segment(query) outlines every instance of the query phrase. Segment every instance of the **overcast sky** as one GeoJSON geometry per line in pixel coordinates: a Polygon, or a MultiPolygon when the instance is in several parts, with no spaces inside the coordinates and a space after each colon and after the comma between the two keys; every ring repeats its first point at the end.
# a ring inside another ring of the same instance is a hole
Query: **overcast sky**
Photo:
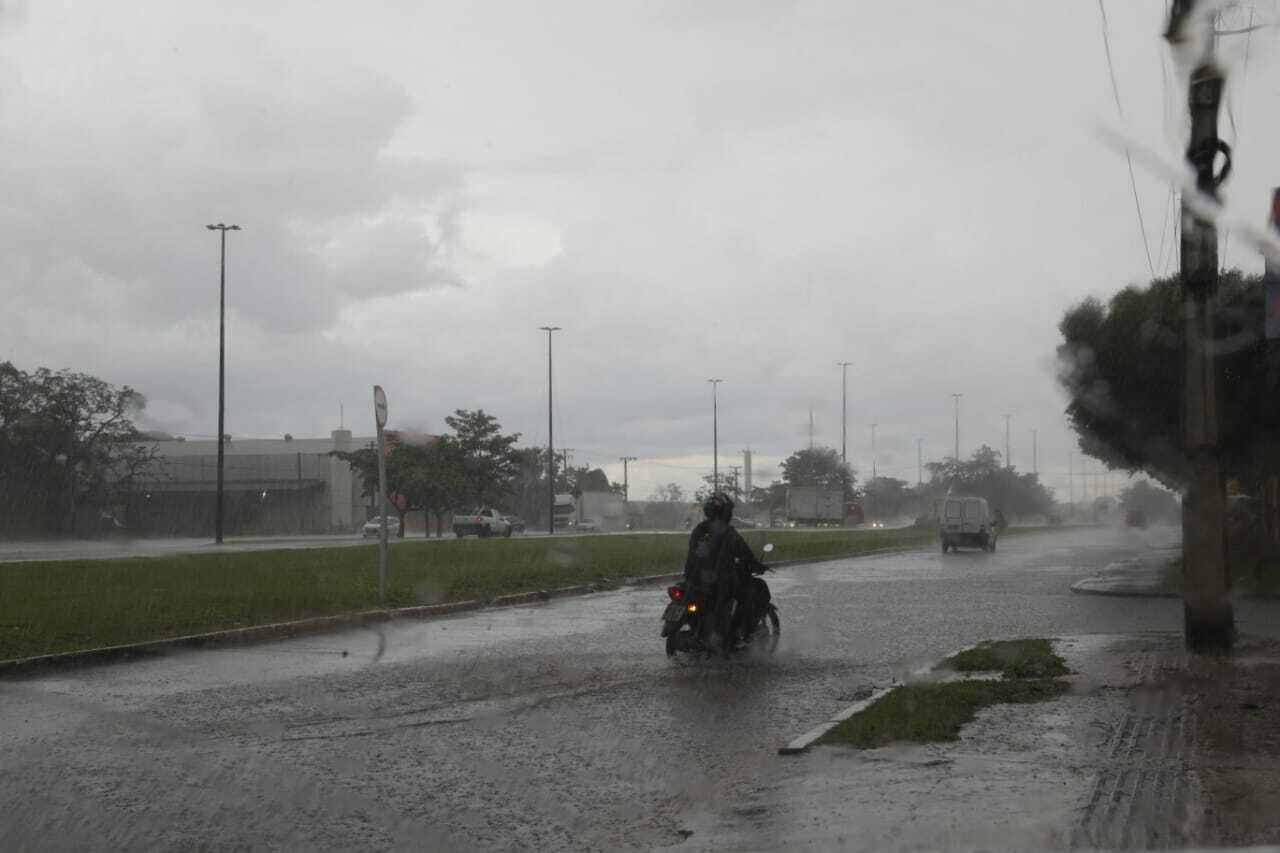
{"type": "MultiPolygon", "coordinates": [[[[840,360],[849,360],[849,458],[864,478],[872,467],[870,423],[878,423],[877,470],[914,481],[918,435],[927,461],[952,452],[952,392],[961,392],[961,450],[1004,445],[1004,413],[1013,413],[1013,463],[1029,470],[1032,428],[1039,429],[1040,469],[1064,493],[1070,438],[1053,372],[1058,320],[1068,305],[1150,277],[1123,156],[1102,140],[1109,127],[1176,161],[1183,99],[1162,40],[1164,0],[1106,3],[1124,121],[1119,120],[1107,73],[1099,8],[1090,2],[600,2],[122,2],[0,1],[0,360],[92,372],[148,396],[144,426],[200,437],[216,431],[218,245],[206,222],[239,223],[228,244],[228,432],[239,436],[322,435],[338,426],[340,403],[356,432],[371,431],[371,385],[386,387],[394,426],[439,431],[451,409],[483,407],[531,443],[546,442],[546,323],[556,323],[556,444],[597,465],[630,454],[634,497],[669,479],[692,487],[711,462],[711,376],[719,377],[722,467],[754,447],[766,480],[780,457],[807,443],[811,405],[818,442],[840,447],[840,360]]],[[[1280,176],[1280,90],[1271,27],[1249,37],[1231,37],[1230,99],[1239,138],[1227,202],[1243,216],[1262,223],[1280,176]]],[[[1154,266],[1167,272],[1175,261],[1167,185],[1142,170],[1136,179],[1154,266]]],[[[1232,244],[1228,263],[1259,271],[1257,254],[1232,244]]],[[[1275,1],[1255,4],[1258,23],[1276,19],[1275,1]]]]}

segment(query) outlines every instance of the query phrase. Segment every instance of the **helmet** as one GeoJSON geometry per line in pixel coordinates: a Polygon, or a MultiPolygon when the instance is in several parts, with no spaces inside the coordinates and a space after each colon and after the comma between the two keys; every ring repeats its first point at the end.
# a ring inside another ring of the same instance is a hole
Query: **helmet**
{"type": "Polygon", "coordinates": [[[712,520],[718,518],[726,522],[731,520],[735,503],[725,492],[715,492],[703,503],[703,512],[707,519],[712,520]]]}

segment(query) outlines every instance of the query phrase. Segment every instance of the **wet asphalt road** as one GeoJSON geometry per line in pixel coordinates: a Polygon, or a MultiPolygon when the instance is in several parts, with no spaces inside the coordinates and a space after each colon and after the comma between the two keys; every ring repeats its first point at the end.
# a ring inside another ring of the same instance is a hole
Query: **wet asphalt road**
{"type": "MultiPolygon", "coordinates": [[[[1180,602],[1072,595],[1068,585],[1113,561],[1176,545],[1176,530],[1094,530],[1038,534],[1002,540],[998,554],[918,552],[789,568],[769,577],[784,624],[782,645],[773,659],[667,661],[656,632],[665,596],[660,589],[627,590],[522,607],[249,647],[178,653],[160,658],[0,683],[0,849],[202,848],[207,849],[608,849],[700,845],[690,831],[708,811],[723,810],[796,769],[795,760],[776,755],[778,746],[898,674],[969,643],[997,637],[1181,629],[1180,602]]],[[[1245,631],[1263,615],[1243,604],[1236,612],[1245,631]]],[[[786,839],[786,814],[770,816],[772,838],[786,839]]]]}

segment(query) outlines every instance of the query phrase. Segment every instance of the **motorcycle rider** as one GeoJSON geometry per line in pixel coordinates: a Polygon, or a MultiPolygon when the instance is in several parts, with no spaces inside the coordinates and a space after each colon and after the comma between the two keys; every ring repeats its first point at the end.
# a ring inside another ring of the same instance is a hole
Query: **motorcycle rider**
{"type": "Polygon", "coordinates": [[[752,575],[761,573],[767,569],[755,556],[748,544],[731,524],[734,507],[732,499],[724,492],[714,492],[703,504],[704,520],[691,531],[685,569],[686,585],[707,591],[713,604],[712,641],[721,645],[722,652],[728,650],[726,638],[733,638],[737,628],[744,628],[747,635],[755,626],[752,575]]]}

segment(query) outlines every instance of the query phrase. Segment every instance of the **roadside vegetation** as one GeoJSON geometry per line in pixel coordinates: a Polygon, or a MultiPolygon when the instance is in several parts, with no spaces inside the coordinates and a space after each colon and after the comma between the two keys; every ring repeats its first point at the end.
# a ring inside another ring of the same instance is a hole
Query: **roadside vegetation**
{"type": "MultiPolygon", "coordinates": [[[[363,547],[188,555],[144,558],[0,564],[0,660],[151,640],[378,608],[376,544],[363,547]]],[[[387,606],[396,607],[490,599],[499,595],[590,583],[618,583],[634,577],[681,571],[687,542],[685,535],[630,535],[400,543],[391,550],[387,606]]],[[[766,540],[776,546],[768,562],[858,555],[888,549],[908,549],[931,543],[935,533],[907,530],[745,531],[757,553],[766,540]]]]}
{"type": "Polygon", "coordinates": [[[1024,704],[1046,700],[1064,693],[1070,685],[1060,677],[1069,673],[1064,660],[1054,652],[1049,639],[1022,640],[989,642],[946,659],[938,668],[965,674],[999,674],[1001,678],[966,678],[959,680],[905,685],[894,689],[869,707],[840,723],[823,736],[819,743],[850,746],[866,749],[900,742],[919,743],[957,740],[963,727],[974,720],[981,709],[997,704],[1024,704]]]}

